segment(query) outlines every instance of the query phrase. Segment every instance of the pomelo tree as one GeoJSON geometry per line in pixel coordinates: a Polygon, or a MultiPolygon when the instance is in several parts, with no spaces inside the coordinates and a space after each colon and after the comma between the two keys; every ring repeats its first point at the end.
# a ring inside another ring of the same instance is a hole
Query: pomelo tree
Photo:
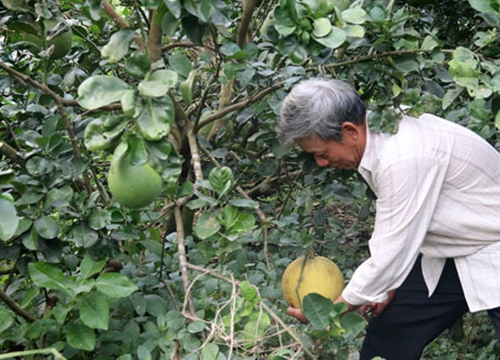
{"type": "Polygon", "coordinates": [[[496,145],[500,123],[500,72],[498,34],[500,9],[494,0],[445,1],[239,0],[2,0],[0,10],[0,135],[0,349],[9,355],[52,354],[55,358],[140,359],[284,359],[302,357],[350,356],[359,344],[365,322],[359,315],[340,319],[341,307],[314,295],[303,301],[312,325],[301,327],[285,315],[286,304],[279,286],[284,269],[291,261],[311,250],[335,260],[347,279],[366,253],[373,209],[366,185],[354,175],[330,169],[316,169],[308,156],[279,145],[274,130],[282,100],[291,86],[304,77],[327,76],[350,81],[373,111],[369,125],[389,133],[397,129],[397,119],[390,109],[405,106],[411,115],[429,111],[470,128],[496,145]]]}

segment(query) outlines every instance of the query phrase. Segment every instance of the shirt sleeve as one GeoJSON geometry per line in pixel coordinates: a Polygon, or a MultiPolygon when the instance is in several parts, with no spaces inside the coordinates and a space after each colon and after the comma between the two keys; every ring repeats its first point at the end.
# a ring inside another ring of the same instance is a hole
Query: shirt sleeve
{"type": "Polygon", "coordinates": [[[430,225],[439,196],[445,174],[445,166],[439,165],[439,159],[431,158],[416,158],[399,159],[389,164],[382,166],[373,177],[377,197],[374,232],[369,242],[370,257],[357,268],[342,295],[347,302],[353,305],[360,305],[384,301],[387,297],[387,291],[398,288],[407,276],[413,266],[430,225]]]}

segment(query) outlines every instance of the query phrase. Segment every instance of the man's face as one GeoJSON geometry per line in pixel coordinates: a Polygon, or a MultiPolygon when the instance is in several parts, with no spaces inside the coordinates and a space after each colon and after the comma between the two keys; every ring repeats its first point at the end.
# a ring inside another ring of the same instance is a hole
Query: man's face
{"type": "Polygon", "coordinates": [[[296,142],[302,150],[313,155],[318,166],[321,167],[328,166],[340,169],[349,170],[353,170],[357,169],[361,160],[364,151],[365,143],[365,137],[360,133],[354,130],[360,130],[356,125],[356,129],[344,129],[341,143],[333,141],[325,141],[321,139],[316,135],[310,137],[299,139],[296,142]]]}

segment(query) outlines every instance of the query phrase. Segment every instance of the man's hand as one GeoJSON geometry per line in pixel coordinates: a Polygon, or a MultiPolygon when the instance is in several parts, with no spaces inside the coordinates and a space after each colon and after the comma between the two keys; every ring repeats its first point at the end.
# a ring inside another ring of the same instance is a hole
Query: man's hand
{"type": "Polygon", "coordinates": [[[290,306],[290,307],[287,308],[287,314],[298,319],[301,323],[306,324],[308,324],[309,321],[307,319],[304,315],[301,309],[294,308],[290,306]]]}
{"type": "MultiPolygon", "coordinates": [[[[382,313],[385,308],[393,299],[397,290],[391,290],[387,292],[388,298],[384,301],[380,303],[373,303],[369,305],[363,305],[359,307],[351,304],[347,303],[341,295],[334,303],[344,302],[348,307],[345,313],[359,309],[360,313],[364,316],[366,320],[369,320],[369,316],[372,317],[376,317],[382,313]]],[[[303,313],[301,309],[291,307],[287,307],[287,314],[295,318],[304,324],[308,324],[309,322],[303,313]]]]}
{"type": "MultiPolygon", "coordinates": [[[[288,307],[287,310],[287,314],[298,319],[301,323],[306,324],[310,323],[309,322],[303,313],[301,309],[294,308],[292,307],[288,307]]],[[[347,304],[348,308],[346,312],[349,312],[354,310],[358,307],[348,303],[344,300],[342,296],[341,296],[334,302],[336,303],[343,302],[347,304]]]]}
{"type": "Polygon", "coordinates": [[[391,290],[387,292],[388,298],[384,301],[380,303],[373,303],[369,305],[364,305],[359,308],[360,313],[364,316],[366,320],[368,320],[372,317],[376,317],[380,315],[389,303],[392,302],[396,292],[396,290],[391,290]]]}

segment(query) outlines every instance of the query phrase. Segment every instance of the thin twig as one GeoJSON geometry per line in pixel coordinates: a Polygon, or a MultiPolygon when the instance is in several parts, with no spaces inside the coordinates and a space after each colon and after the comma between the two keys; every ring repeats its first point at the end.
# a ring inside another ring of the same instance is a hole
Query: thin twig
{"type": "Polygon", "coordinates": [[[191,298],[187,296],[190,287],[190,283],[187,268],[188,270],[188,264],[186,254],[185,242],[184,231],[182,220],[181,208],[177,205],[174,209],[174,214],[176,226],[177,238],[178,253],[180,270],[186,296],[189,306],[190,311],[193,315],[197,315],[191,298]]]}
{"type": "MultiPolygon", "coordinates": [[[[316,356],[304,346],[299,336],[294,329],[289,326],[277,315],[274,312],[270,307],[266,305],[264,301],[261,298],[260,303],[262,307],[270,316],[274,321],[284,328],[287,332],[297,343],[301,344],[306,354],[312,358],[316,358],[316,356]]],[[[215,270],[208,270],[202,267],[188,263],[187,262],[187,267],[192,270],[204,273],[229,283],[237,285],[241,285],[239,281],[227,277],[215,270]]]]}

